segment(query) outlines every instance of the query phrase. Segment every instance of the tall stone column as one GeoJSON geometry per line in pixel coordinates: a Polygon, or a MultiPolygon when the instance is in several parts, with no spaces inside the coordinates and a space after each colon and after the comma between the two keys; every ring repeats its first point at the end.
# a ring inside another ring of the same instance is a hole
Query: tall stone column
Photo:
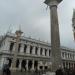
{"type": "Polygon", "coordinates": [[[18,47],[21,35],[23,32],[20,31],[22,30],[19,30],[15,32],[16,34],[16,44],[14,54],[12,62],[12,70],[16,70],[16,63],[18,52],[18,47]]]}
{"type": "Polygon", "coordinates": [[[51,22],[51,44],[52,58],[52,71],[56,71],[58,68],[60,64],[61,66],[61,57],[60,44],[59,30],[58,16],[57,13],[57,8],[58,4],[63,0],[45,0],[45,4],[47,4],[50,8],[50,12],[51,16],[50,14],[51,22]]]}

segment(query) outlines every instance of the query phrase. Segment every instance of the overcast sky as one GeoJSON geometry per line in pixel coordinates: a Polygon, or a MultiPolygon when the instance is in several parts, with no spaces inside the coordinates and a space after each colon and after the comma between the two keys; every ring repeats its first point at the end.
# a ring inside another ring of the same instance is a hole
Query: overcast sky
{"type": "MultiPolygon", "coordinates": [[[[12,32],[15,32],[16,29],[19,29],[19,25],[21,25],[21,28],[24,33],[25,36],[31,36],[32,38],[39,39],[40,37],[40,40],[45,41],[51,42],[50,41],[50,14],[49,7],[46,11],[47,6],[43,3],[45,0],[0,0],[0,33],[1,35],[8,31],[9,29],[9,25],[10,26],[10,30],[11,28],[12,32]]],[[[73,39],[72,24],[72,20],[73,10],[75,7],[75,0],[64,0],[59,4],[58,9],[59,22],[60,30],[60,35],[61,45],[66,47],[75,48],[75,41],[73,39]]]]}

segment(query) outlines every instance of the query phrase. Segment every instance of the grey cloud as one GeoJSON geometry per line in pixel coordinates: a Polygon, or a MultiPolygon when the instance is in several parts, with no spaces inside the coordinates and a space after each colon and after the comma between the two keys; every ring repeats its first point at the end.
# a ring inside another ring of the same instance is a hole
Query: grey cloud
{"type": "MultiPolygon", "coordinates": [[[[40,38],[42,40],[48,40],[50,42],[51,37],[50,36],[50,14],[49,7],[46,11],[47,4],[46,6],[43,2],[45,1],[43,0],[0,0],[0,34],[1,34],[7,31],[10,24],[11,26],[12,24],[11,29],[13,29],[13,33],[17,28],[18,30],[18,28],[21,23],[21,27],[26,36],[32,36],[32,37],[37,39],[40,38]],[[4,29],[6,30],[3,30],[4,29]]],[[[71,24],[73,23],[71,23],[72,15],[73,8],[75,8],[75,3],[74,5],[75,1],[73,0],[63,0],[63,2],[59,5],[58,10],[59,21],[60,27],[60,35],[61,45],[63,45],[73,48],[75,48],[74,42],[73,39],[72,28],[71,24]]]]}

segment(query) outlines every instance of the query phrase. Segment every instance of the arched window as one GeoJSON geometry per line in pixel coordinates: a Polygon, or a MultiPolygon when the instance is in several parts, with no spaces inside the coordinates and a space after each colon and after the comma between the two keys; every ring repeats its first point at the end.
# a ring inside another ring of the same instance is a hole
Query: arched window
{"type": "Polygon", "coordinates": [[[35,53],[37,56],[38,52],[38,47],[36,47],[35,49],[35,53]]]}
{"type": "Polygon", "coordinates": [[[30,46],[30,54],[32,54],[32,52],[33,46],[30,46]]]}
{"type": "Polygon", "coordinates": [[[18,47],[18,52],[20,52],[21,44],[19,44],[18,47]]]}
{"type": "Polygon", "coordinates": [[[19,66],[19,59],[17,59],[16,64],[17,69],[19,66]]]}
{"type": "Polygon", "coordinates": [[[24,53],[26,53],[27,45],[24,44],[24,53]]]}
{"type": "Polygon", "coordinates": [[[14,46],[14,42],[11,42],[10,45],[10,49],[9,47],[10,53],[12,51],[14,46]]]}
{"type": "Polygon", "coordinates": [[[47,49],[45,49],[45,57],[47,54],[47,49]]]}
{"type": "Polygon", "coordinates": [[[42,55],[43,49],[41,47],[40,51],[40,55],[42,55]]]}

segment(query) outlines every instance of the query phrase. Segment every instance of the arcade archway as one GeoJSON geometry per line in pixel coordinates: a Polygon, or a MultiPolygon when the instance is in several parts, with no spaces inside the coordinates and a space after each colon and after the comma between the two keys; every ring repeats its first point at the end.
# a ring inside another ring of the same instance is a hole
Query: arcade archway
{"type": "Polygon", "coordinates": [[[32,63],[31,59],[28,63],[28,69],[29,71],[32,67],[32,63]]]}

